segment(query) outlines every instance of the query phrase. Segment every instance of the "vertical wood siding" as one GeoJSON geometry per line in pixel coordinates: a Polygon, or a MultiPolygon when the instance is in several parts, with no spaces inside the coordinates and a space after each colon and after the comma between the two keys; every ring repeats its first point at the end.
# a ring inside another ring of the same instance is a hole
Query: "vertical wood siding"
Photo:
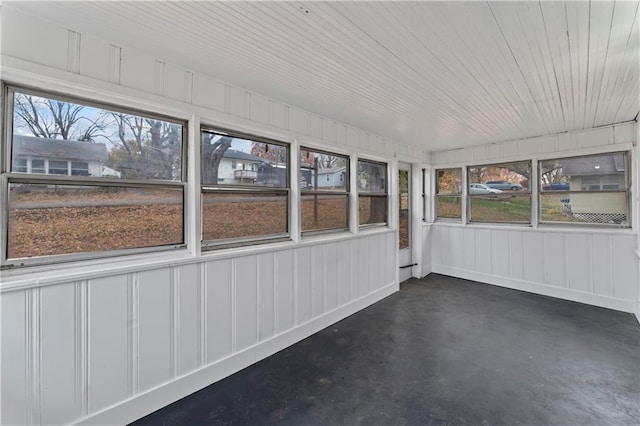
{"type": "Polygon", "coordinates": [[[379,234],[270,253],[266,253],[131,273],[29,289],[5,292],[0,295],[2,318],[2,424],[65,424],[94,413],[264,342],[395,283],[395,262],[386,260],[395,249],[393,232],[379,234]],[[200,348],[205,348],[206,358],[199,357],[200,348]],[[198,307],[202,301],[205,305],[204,316],[198,307]],[[354,280],[358,291],[350,291],[354,280]],[[364,276],[362,271],[377,271],[364,276]]]}

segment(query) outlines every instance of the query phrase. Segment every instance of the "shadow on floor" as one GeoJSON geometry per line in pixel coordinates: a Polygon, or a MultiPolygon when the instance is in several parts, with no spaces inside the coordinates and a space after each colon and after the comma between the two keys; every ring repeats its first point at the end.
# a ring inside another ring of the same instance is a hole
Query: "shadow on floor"
{"type": "Polygon", "coordinates": [[[137,421],[133,425],[358,425],[440,425],[445,424],[548,425],[640,425],[640,327],[634,315],[459,279],[432,274],[421,280],[412,279],[404,283],[398,293],[248,368],[137,421]]]}

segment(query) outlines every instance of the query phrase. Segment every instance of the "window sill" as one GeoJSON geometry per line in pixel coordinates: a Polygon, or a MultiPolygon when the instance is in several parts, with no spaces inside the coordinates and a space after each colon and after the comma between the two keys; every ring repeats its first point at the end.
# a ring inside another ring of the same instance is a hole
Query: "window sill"
{"type": "Polygon", "coordinates": [[[120,256],[54,264],[28,266],[0,271],[0,293],[10,291],[47,285],[51,285],[97,278],[109,275],[121,274],[136,271],[146,270],[161,267],[169,267],[179,265],[194,258],[185,248],[181,249],[133,255],[120,256]]]}
{"type": "Polygon", "coordinates": [[[221,249],[203,252],[200,256],[195,256],[185,248],[167,251],[88,260],[56,264],[31,266],[0,271],[0,293],[87,280],[103,277],[161,268],[167,268],[233,258],[243,256],[271,253],[322,244],[366,237],[374,235],[396,232],[387,226],[381,226],[361,231],[356,235],[347,231],[333,234],[316,235],[303,238],[300,242],[286,241],[221,249]]]}
{"type": "Polygon", "coordinates": [[[437,221],[430,224],[436,226],[476,229],[487,229],[494,230],[498,229],[505,230],[511,230],[529,232],[559,233],[583,234],[588,233],[592,234],[619,235],[635,235],[638,233],[631,228],[606,228],[594,226],[576,226],[541,224],[534,228],[531,224],[499,223],[476,223],[464,224],[459,222],[441,221],[437,221]]]}

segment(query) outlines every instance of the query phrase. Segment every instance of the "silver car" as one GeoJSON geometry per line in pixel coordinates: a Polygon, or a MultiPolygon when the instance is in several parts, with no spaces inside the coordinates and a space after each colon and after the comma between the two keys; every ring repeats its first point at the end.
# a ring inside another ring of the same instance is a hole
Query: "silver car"
{"type": "Polygon", "coordinates": [[[492,188],[484,184],[476,183],[472,183],[469,187],[469,194],[471,195],[484,194],[498,194],[502,193],[502,191],[497,189],[492,188]]]}

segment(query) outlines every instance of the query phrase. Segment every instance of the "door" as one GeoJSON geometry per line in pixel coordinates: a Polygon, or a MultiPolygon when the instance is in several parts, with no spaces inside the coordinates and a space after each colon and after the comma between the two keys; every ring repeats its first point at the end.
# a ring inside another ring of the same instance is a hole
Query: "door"
{"type": "Polygon", "coordinates": [[[398,230],[399,252],[399,261],[400,271],[399,275],[400,283],[410,278],[413,264],[411,256],[411,239],[410,188],[411,164],[399,163],[398,169],[398,192],[399,200],[398,204],[399,208],[398,216],[399,220],[398,230]]]}

